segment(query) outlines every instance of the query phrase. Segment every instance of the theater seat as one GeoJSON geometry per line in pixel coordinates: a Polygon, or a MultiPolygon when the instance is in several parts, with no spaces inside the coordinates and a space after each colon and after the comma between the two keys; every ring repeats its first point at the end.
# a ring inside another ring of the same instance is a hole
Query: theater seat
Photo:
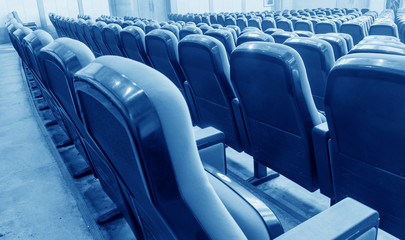
{"type": "Polygon", "coordinates": [[[327,41],[332,47],[334,52],[335,60],[336,60],[345,55],[348,53],[347,45],[346,40],[342,37],[337,35],[321,34],[317,34],[312,38],[318,38],[327,41]]]}
{"type": "Polygon", "coordinates": [[[278,21],[277,22],[277,28],[282,29],[285,31],[290,32],[294,31],[294,29],[292,21],[288,19],[282,19],[278,21]]]}
{"type": "Polygon", "coordinates": [[[242,32],[247,26],[248,28],[248,20],[244,17],[240,17],[236,19],[236,23],[238,24],[236,24],[240,29],[242,32]]]}
{"type": "Polygon", "coordinates": [[[159,29],[160,27],[160,25],[156,22],[153,21],[151,22],[146,25],[145,26],[145,34],[147,34],[152,31],[156,29],[159,29]]]}
{"type": "Polygon", "coordinates": [[[294,37],[298,37],[298,34],[294,33],[295,32],[278,31],[276,32],[275,32],[271,35],[274,39],[274,42],[279,43],[283,43],[288,39],[294,37]]]}
{"type": "Polygon", "coordinates": [[[344,22],[341,27],[341,31],[342,33],[346,33],[352,36],[354,45],[355,45],[363,39],[363,38],[367,36],[367,35],[364,24],[360,22],[344,22]]]}
{"type": "Polygon", "coordinates": [[[255,41],[274,42],[274,38],[271,35],[259,32],[249,32],[242,34],[238,37],[237,42],[237,46],[238,46],[246,42],[255,41]]]}
{"type": "Polygon", "coordinates": [[[127,220],[138,239],[225,239],[276,239],[299,239],[299,236],[305,236],[309,239],[319,238],[328,239],[337,239],[341,236],[351,236],[355,239],[375,239],[378,225],[378,213],[371,209],[351,199],[346,199],[289,232],[280,236],[283,231],[276,216],[262,201],[226,176],[204,171],[193,136],[190,118],[184,100],[175,86],[161,74],[146,66],[130,60],[114,56],[103,56],[76,74],[75,85],[86,127],[114,165],[123,195],[128,203],[127,220]]]}
{"type": "Polygon", "coordinates": [[[314,33],[314,28],[312,22],[309,20],[299,20],[301,21],[297,21],[294,26],[294,30],[297,31],[308,31],[314,33]]]}
{"type": "Polygon", "coordinates": [[[326,35],[334,36],[338,36],[344,38],[346,42],[346,45],[349,52],[353,47],[354,45],[352,36],[348,34],[344,33],[329,33],[326,35]]]}
{"type": "Polygon", "coordinates": [[[332,33],[336,33],[338,32],[337,29],[335,22],[331,21],[321,21],[316,24],[314,28],[315,28],[315,33],[317,34],[332,33]]]}
{"type": "Polygon", "coordinates": [[[386,54],[370,54],[350,54],[338,60],[329,75],[325,98],[326,115],[330,133],[332,161],[331,166],[334,191],[337,200],[350,196],[379,211],[381,218],[381,228],[401,239],[405,239],[405,206],[403,202],[405,194],[405,182],[404,178],[405,166],[403,159],[405,149],[402,144],[405,140],[405,129],[403,125],[405,118],[405,110],[403,106],[405,99],[405,73],[404,68],[405,56],[398,56],[386,54]]]}
{"type": "Polygon", "coordinates": [[[276,171],[309,190],[314,192],[318,187],[311,132],[314,127],[322,122],[320,114],[317,110],[312,96],[303,61],[297,52],[290,47],[276,43],[252,42],[238,46],[231,55],[231,78],[239,97],[243,112],[250,144],[250,151],[254,160],[276,171]]]}
{"type": "Polygon", "coordinates": [[[84,36],[86,37],[87,41],[89,44],[91,49],[96,57],[98,57],[102,55],[100,50],[96,42],[95,38],[92,33],[91,28],[95,23],[93,20],[87,20],[84,26],[83,27],[84,36]]]}
{"type": "Polygon", "coordinates": [[[117,24],[109,24],[103,28],[102,33],[103,39],[105,44],[111,55],[124,56],[125,56],[123,53],[121,44],[120,33],[123,29],[117,24]]]}
{"type": "Polygon", "coordinates": [[[225,48],[227,53],[228,59],[228,61],[232,52],[235,48],[235,42],[231,33],[226,30],[218,29],[214,29],[206,32],[205,35],[210,36],[215,38],[221,42],[225,48]]]}
{"type": "Polygon", "coordinates": [[[387,42],[383,41],[367,41],[365,42],[361,42],[354,47],[350,52],[350,54],[355,53],[376,53],[387,54],[400,55],[405,56],[405,44],[400,43],[391,41],[387,42]]]}
{"type": "Polygon", "coordinates": [[[315,34],[313,32],[307,31],[294,31],[293,33],[297,34],[299,37],[307,37],[309,38],[314,36],[315,34]]]}
{"type": "Polygon", "coordinates": [[[244,131],[243,125],[239,125],[240,129],[238,127],[235,116],[236,113],[233,108],[232,101],[237,97],[231,84],[229,77],[229,63],[225,48],[221,42],[214,38],[209,36],[196,36],[190,35],[179,42],[179,55],[180,63],[184,71],[195,97],[195,102],[199,119],[199,127],[213,126],[225,134],[225,143],[239,152],[242,148],[240,130],[243,137],[244,131]]]}
{"type": "Polygon", "coordinates": [[[125,28],[120,32],[121,36],[122,46],[123,50],[128,58],[130,58],[134,60],[145,64],[151,66],[151,63],[148,56],[146,52],[145,43],[145,35],[142,29],[136,26],[130,26],[125,28]]]}
{"type": "Polygon", "coordinates": [[[394,22],[388,21],[387,22],[383,21],[384,22],[380,22],[372,24],[370,28],[369,33],[371,35],[379,35],[390,36],[399,38],[398,29],[397,25],[394,22]]]}
{"type": "Polygon", "coordinates": [[[333,66],[335,62],[334,54],[331,45],[327,42],[323,40],[314,38],[290,38],[285,41],[284,44],[293,48],[299,53],[304,63],[306,70],[309,83],[311,88],[311,92],[316,106],[319,111],[324,111],[324,98],[326,86],[327,78],[329,72],[333,66]]]}
{"type": "Polygon", "coordinates": [[[201,29],[197,27],[191,26],[187,26],[183,27],[180,31],[179,36],[180,36],[179,40],[183,39],[186,36],[192,34],[203,34],[201,29]]]}
{"type": "Polygon", "coordinates": [[[167,30],[172,32],[176,37],[178,40],[179,38],[179,29],[178,27],[174,25],[167,24],[165,25],[160,29],[162,29],[167,30]]]}
{"type": "Polygon", "coordinates": [[[262,30],[264,31],[269,28],[276,28],[276,23],[274,19],[275,18],[268,17],[266,18],[262,21],[262,30]]]}
{"type": "Polygon", "coordinates": [[[95,42],[100,50],[102,55],[109,55],[110,53],[103,39],[102,30],[107,24],[104,22],[98,21],[96,24],[91,27],[92,34],[95,40],[95,42]]]}

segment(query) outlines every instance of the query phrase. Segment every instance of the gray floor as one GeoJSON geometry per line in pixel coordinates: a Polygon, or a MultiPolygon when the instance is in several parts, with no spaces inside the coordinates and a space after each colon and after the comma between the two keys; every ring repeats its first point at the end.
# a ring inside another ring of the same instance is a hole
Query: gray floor
{"type": "Polygon", "coordinates": [[[0,45],[0,185],[0,239],[79,239],[93,239],[87,225],[84,221],[77,205],[75,198],[70,190],[69,184],[64,177],[35,119],[30,103],[29,95],[25,90],[23,75],[19,59],[11,44],[0,45]]]}

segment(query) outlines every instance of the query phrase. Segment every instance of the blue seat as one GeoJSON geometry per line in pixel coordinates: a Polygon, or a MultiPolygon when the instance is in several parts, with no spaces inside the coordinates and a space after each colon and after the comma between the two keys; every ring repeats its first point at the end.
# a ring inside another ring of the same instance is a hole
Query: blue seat
{"type": "Polygon", "coordinates": [[[209,18],[211,26],[213,24],[218,24],[217,19],[217,18],[216,14],[210,14],[209,18]]]}
{"type": "MultiPolygon", "coordinates": [[[[99,58],[87,67],[76,74],[75,85],[86,128],[115,167],[122,194],[128,203],[127,219],[137,239],[196,239],[244,239],[276,239],[283,231],[275,215],[262,201],[227,177],[223,179],[213,172],[204,172],[194,139],[186,105],[180,94],[167,78],[148,67],[130,60],[114,56],[107,56],[99,58]]],[[[321,236],[326,239],[334,239],[338,236],[366,236],[375,237],[378,224],[378,213],[351,199],[346,199],[298,227],[280,236],[280,239],[294,239],[303,235],[313,238],[321,236]],[[334,226],[333,230],[324,231],[329,226],[334,226]]]]}
{"type": "Polygon", "coordinates": [[[91,28],[95,23],[93,20],[87,20],[84,26],[83,27],[84,35],[88,42],[90,46],[90,48],[96,57],[98,57],[102,55],[100,50],[96,42],[95,38],[92,33],[91,28]]]}
{"type": "Polygon", "coordinates": [[[229,32],[230,32],[233,38],[234,43],[236,46],[238,35],[235,29],[230,27],[224,27],[220,29],[225,30],[229,32]]]}
{"type": "Polygon", "coordinates": [[[140,28],[145,32],[146,25],[143,21],[137,20],[134,24],[134,26],[136,26],[140,28]]]}
{"type": "Polygon", "coordinates": [[[171,31],[174,34],[178,40],[179,38],[179,29],[178,27],[174,25],[167,24],[165,25],[160,29],[171,31]]]}
{"type": "Polygon", "coordinates": [[[256,41],[273,42],[274,42],[274,38],[271,35],[259,32],[248,32],[239,36],[237,40],[237,46],[238,46],[246,42],[256,41]]]}
{"type": "Polygon", "coordinates": [[[225,26],[231,25],[235,25],[236,27],[236,19],[232,17],[227,17],[225,21],[225,26]]]}
{"type": "Polygon", "coordinates": [[[147,34],[152,31],[156,29],[159,29],[160,27],[160,25],[156,22],[153,21],[151,22],[146,25],[145,26],[145,34],[147,34]]]}
{"type": "Polygon", "coordinates": [[[269,28],[265,30],[264,33],[271,35],[276,32],[283,32],[284,30],[277,28],[269,28]]]}
{"type": "Polygon", "coordinates": [[[211,27],[215,29],[219,29],[223,27],[221,24],[211,24],[211,27]]]}
{"type": "Polygon", "coordinates": [[[201,25],[203,26],[199,26],[199,27],[201,30],[204,35],[208,30],[214,29],[210,26],[206,25],[201,25]]]}
{"type": "Polygon", "coordinates": [[[110,53],[103,39],[102,33],[102,29],[108,25],[104,22],[98,21],[96,24],[91,27],[92,34],[94,38],[95,42],[100,50],[101,55],[109,55],[110,53]]]}
{"type": "Polygon", "coordinates": [[[134,60],[145,64],[151,66],[151,63],[148,56],[146,52],[145,43],[145,34],[142,29],[136,26],[129,26],[125,28],[120,32],[121,36],[122,48],[125,53],[126,56],[134,60]]]}
{"type": "Polygon", "coordinates": [[[314,192],[318,187],[315,162],[312,141],[312,129],[322,122],[320,115],[317,110],[312,96],[303,61],[297,52],[290,47],[278,43],[252,42],[238,46],[231,55],[231,78],[237,92],[244,116],[247,131],[250,144],[250,148],[248,152],[252,154],[254,160],[276,171],[309,190],[314,192]]]}
{"type": "Polygon", "coordinates": [[[296,33],[292,32],[280,31],[276,31],[278,32],[274,32],[271,36],[274,38],[274,42],[279,43],[283,43],[288,39],[294,37],[298,37],[298,35],[296,33]]]}
{"type": "Polygon", "coordinates": [[[316,34],[332,33],[336,33],[338,32],[337,29],[335,22],[331,21],[320,21],[322,22],[318,22],[314,27],[316,29],[314,29],[316,34]]]}
{"type": "Polygon", "coordinates": [[[183,85],[185,80],[186,80],[183,72],[180,66],[178,56],[178,42],[176,36],[172,32],[160,29],[156,29],[151,32],[145,36],[145,40],[146,50],[153,67],[157,70],[162,73],[174,83],[179,89],[183,95],[185,94],[183,85]]]}
{"type": "Polygon", "coordinates": [[[235,30],[235,31],[238,38],[241,33],[241,31],[239,27],[235,25],[228,25],[227,28],[231,28],[235,30]]]}
{"type": "Polygon", "coordinates": [[[102,32],[102,36],[108,50],[111,55],[124,56],[125,56],[122,50],[120,35],[121,30],[123,29],[117,24],[109,24],[103,28],[102,32]]]}
{"type": "Polygon", "coordinates": [[[352,36],[348,34],[344,33],[329,33],[326,35],[334,36],[338,36],[344,38],[346,42],[347,50],[350,51],[353,47],[354,45],[352,36]]]}
{"type": "Polygon", "coordinates": [[[250,27],[254,27],[260,30],[262,30],[261,21],[261,19],[259,18],[252,18],[248,20],[248,26],[250,27]]]}
{"type": "Polygon", "coordinates": [[[221,29],[213,29],[206,32],[205,35],[213,37],[220,41],[224,46],[227,53],[228,59],[229,60],[232,52],[235,48],[235,41],[232,35],[229,31],[221,29]]]}
{"type": "Polygon", "coordinates": [[[22,27],[17,29],[13,32],[13,34],[17,47],[16,49],[20,57],[25,65],[29,66],[27,57],[24,49],[22,44],[24,37],[25,37],[31,33],[32,33],[32,30],[26,27],[22,27]]]}
{"type": "Polygon", "coordinates": [[[341,29],[341,33],[346,33],[352,36],[354,45],[355,45],[360,42],[363,38],[367,36],[367,35],[364,24],[360,22],[346,22],[342,24],[341,29]]]}
{"type": "Polygon", "coordinates": [[[371,25],[369,32],[370,35],[380,35],[397,37],[398,39],[399,35],[398,32],[398,28],[396,24],[395,23],[391,21],[386,21],[388,22],[382,21],[384,22],[377,22],[371,25]]]}
{"type": "Polygon", "coordinates": [[[343,37],[335,35],[325,34],[317,34],[312,38],[318,38],[327,41],[332,47],[334,52],[335,60],[336,60],[345,55],[348,53],[347,45],[346,41],[343,37]]]}
{"type": "Polygon", "coordinates": [[[262,30],[264,31],[269,28],[276,28],[276,23],[274,19],[275,18],[267,17],[262,21],[262,30]]]}
{"type": "Polygon", "coordinates": [[[400,39],[395,37],[390,36],[376,35],[370,35],[366,37],[360,42],[371,41],[387,41],[400,42],[400,39]]]}
{"type": "Polygon", "coordinates": [[[217,17],[217,23],[221,25],[221,26],[225,26],[225,16],[222,14],[218,14],[217,17]]]}
{"type": "Polygon", "coordinates": [[[403,202],[405,194],[405,182],[404,178],[405,166],[403,159],[404,153],[405,128],[403,126],[405,111],[403,107],[405,92],[405,74],[404,67],[405,57],[386,54],[350,54],[340,59],[329,74],[325,98],[326,115],[330,133],[331,141],[333,188],[336,200],[350,196],[379,211],[381,218],[381,228],[401,239],[405,239],[405,206],[403,202]]]}
{"type": "Polygon", "coordinates": [[[201,29],[197,27],[191,26],[187,26],[183,27],[180,31],[179,36],[180,36],[179,40],[183,39],[186,36],[192,34],[201,34],[201,35],[203,34],[201,29]]]}
{"type": "Polygon", "coordinates": [[[238,24],[236,24],[240,29],[242,32],[247,26],[248,28],[248,20],[244,17],[240,17],[236,19],[236,23],[238,24]]]}
{"type": "Polygon", "coordinates": [[[307,37],[309,38],[314,36],[315,34],[313,32],[307,31],[294,31],[293,33],[297,34],[299,37],[307,37]]]}
{"type": "Polygon", "coordinates": [[[390,42],[380,41],[368,41],[364,42],[361,42],[354,47],[353,48],[350,52],[350,54],[355,53],[378,53],[385,54],[400,55],[405,56],[405,44],[398,42],[388,41],[390,42]]]}
{"type": "Polygon", "coordinates": [[[311,92],[316,106],[319,111],[324,111],[324,98],[326,86],[327,78],[329,72],[333,66],[335,62],[334,54],[333,49],[329,43],[323,40],[314,38],[290,38],[284,42],[284,44],[293,48],[299,53],[304,63],[309,83],[311,88],[311,92]]]}
{"type": "Polygon", "coordinates": [[[241,30],[241,35],[243,35],[245,33],[252,32],[261,33],[263,32],[259,29],[255,27],[251,27],[247,26],[249,27],[244,28],[242,32],[241,30]]]}
{"type": "Polygon", "coordinates": [[[196,36],[190,35],[179,42],[179,55],[180,63],[184,71],[193,92],[198,115],[198,125],[202,127],[212,126],[223,132],[226,138],[225,143],[238,151],[242,150],[241,136],[243,137],[244,130],[243,125],[237,125],[236,113],[232,101],[237,98],[229,78],[229,63],[225,48],[221,42],[214,38],[209,36],[196,36]]]}
{"type": "Polygon", "coordinates": [[[277,22],[277,28],[282,29],[285,31],[290,32],[294,31],[294,28],[291,20],[287,19],[283,18],[285,19],[282,19],[278,21],[277,22]]]}
{"type": "Polygon", "coordinates": [[[314,29],[313,24],[310,20],[300,20],[296,22],[294,26],[294,30],[297,31],[308,31],[314,33],[314,29]]]}

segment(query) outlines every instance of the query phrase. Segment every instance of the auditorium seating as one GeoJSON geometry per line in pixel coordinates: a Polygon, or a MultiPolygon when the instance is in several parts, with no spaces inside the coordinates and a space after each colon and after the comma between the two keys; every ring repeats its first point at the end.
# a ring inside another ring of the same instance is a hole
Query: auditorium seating
{"type": "Polygon", "coordinates": [[[121,43],[121,38],[120,33],[123,29],[117,24],[109,24],[103,28],[102,33],[103,40],[110,54],[110,55],[125,56],[123,53],[121,43]]]}
{"type": "Polygon", "coordinates": [[[405,114],[402,107],[404,99],[404,84],[405,74],[403,64],[405,57],[386,54],[350,54],[342,58],[337,62],[329,75],[325,97],[325,103],[327,122],[329,129],[332,149],[330,150],[333,160],[331,164],[334,197],[338,201],[346,196],[350,196],[378,210],[381,215],[381,228],[401,238],[405,238],[405,207],[402,203],[405,186],[403,175],[405,171],[402,159],[404,149],[401,144],[405,135],[404,128],[402,127],[405,114]]]}
{"type": "Polygon", "coordinates": [[[296,33],[292,32],[280,31],[276,31],[278,32],[274,32],[271,36],[274,38],[274,42],[279,43],[283,43],[288,39],[294,37],[298,37],[298,35],[296,33]]]}
{"type": "Polygon", "coordinates": [[[205,35],[210,36],[215,38],[221,42],[225,48],[227,55],[228,59],[229,59],[232,52],[235,48],[235,41],[231,33],[226,30],[218,29],[214,29],[206,32],[205,35]]]}
{"type": "Polygon", "coordinates": [[[91,27],[91,31],[97,45],[100,50],[101,55],[109,55],[110,53],[103,39],[102,33],[102,29],[108,25],[104,22],[98,21],[96,24],[91,27]]]}
{"type": "Polygon", "coordinates": [[[246,122],[246,127],[250,143],[249,148],[254,160],[280,173],[309,190],[313,191],[317,189],[316,169],[311,134],[312,128],[323,122],[317,110],[312,97],[303,61],[297,52],[288,46],[274,43],[253,42],[244,44],[235,49],[231,56],[231,78],[239,97],[246,122]]]}
{"type": "Polygon", "coordinates": [[[333,49],[329,43],[323,40],[315,38],[290,38],[285,41],[284,44],[293,48],[299,53],[304,63],[313,98],[316,106],[319,111],[324,111],[324,98],[328,73],[334,65],[335,61],[333,49]]]}
{"type": "Polygon", "coordinates": [[[179,35],[179,40],[183,39],[186,36],[192,34],[203,34],[200,28],[188,25],[187,25],[181,29],[179,35]]]}
{"type": "Polygon", "coordinates": [[[238,37],[237,42],[237,46],[238,46],[246,42],[255,41],[274,42],[274,38],[271,36],[270,35],[259,32],[248,32],[243,34],[242,34],[238,37]]]}
{"type": "Polygon", "coordinates": [[[318,22],[314,27],[315,33],[318,34],[331,33],[335,33],[337,32],[337,28],[335,22],[331,21],[320,21],[322,22],[318,22]]]}
{"type": "Polygon", "coordinates": [[[337,35],[323,34],[317,34],[312,37],[317,38],[318,38],[326,41],[331,44],[332,47],[334,52],[335,60],[336,60],[345,55],[349,52],[348,51],[346,40],[342,37],[337,35]]]}

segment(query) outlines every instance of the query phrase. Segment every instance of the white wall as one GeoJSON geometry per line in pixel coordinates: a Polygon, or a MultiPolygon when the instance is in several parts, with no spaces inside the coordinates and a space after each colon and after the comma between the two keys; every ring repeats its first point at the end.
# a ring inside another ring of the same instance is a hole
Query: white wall
{"type": "Polygon", "coordinates": [[[272,10],[272,8],[268,7],[264,7],[264,0],[245,0],[246,2],[246,12],[255,11],[261,11],[268,10],[272,10]]]}
{"type": "Polygon", "coordinates": [[[179,13],[183,14],[188,13],[202,13],[209,12],[209,0],[197,0],[193,1],[189,0],[171,0],[171,12],[174,13],[179,13]]]}
{"type": "Polygon", "coordinates": [[[109,9],[108,0],[82,0],[84,14],[87,15],[89,15],[94,19],[102,15],[109,15],[110,13],[109,9]]]}
{"type": "Polygon", "coordinates": [[[377,11],[379,14],[385,7],[385,1],[381,0],[369,0],[369,9],[375,11],[377,11]]]}
{"type": "Polygon", "coordinates": [[[219,13],[220,12],[241,12],[242,10],[242,0],[228,0],[216,1],[214,0],[213,3],[213,12],[219,13]]]}
{"type": "Polygon", "coordinates": [[[47,20],[47,24],[51,26],[51,23],[48,16],[50,12],[52,12],[58,15],[64,16],[67,17],[77,18],[77,16],[79,12],[78,6],[78,2],[75,0],[43,0],[44,9],[45,11],[45,15],[47,20]]]}
{"type": "Polygon", "coordinates": [[[0,23],[2,28],[7,17],[5,16],[12,11],[16,11],[23,22],[34,22],[38,25],[40,24],[40,20],[37,5],[37,1],[35,0],[18,0],[8,1],[0,0],[0,23]]]}

